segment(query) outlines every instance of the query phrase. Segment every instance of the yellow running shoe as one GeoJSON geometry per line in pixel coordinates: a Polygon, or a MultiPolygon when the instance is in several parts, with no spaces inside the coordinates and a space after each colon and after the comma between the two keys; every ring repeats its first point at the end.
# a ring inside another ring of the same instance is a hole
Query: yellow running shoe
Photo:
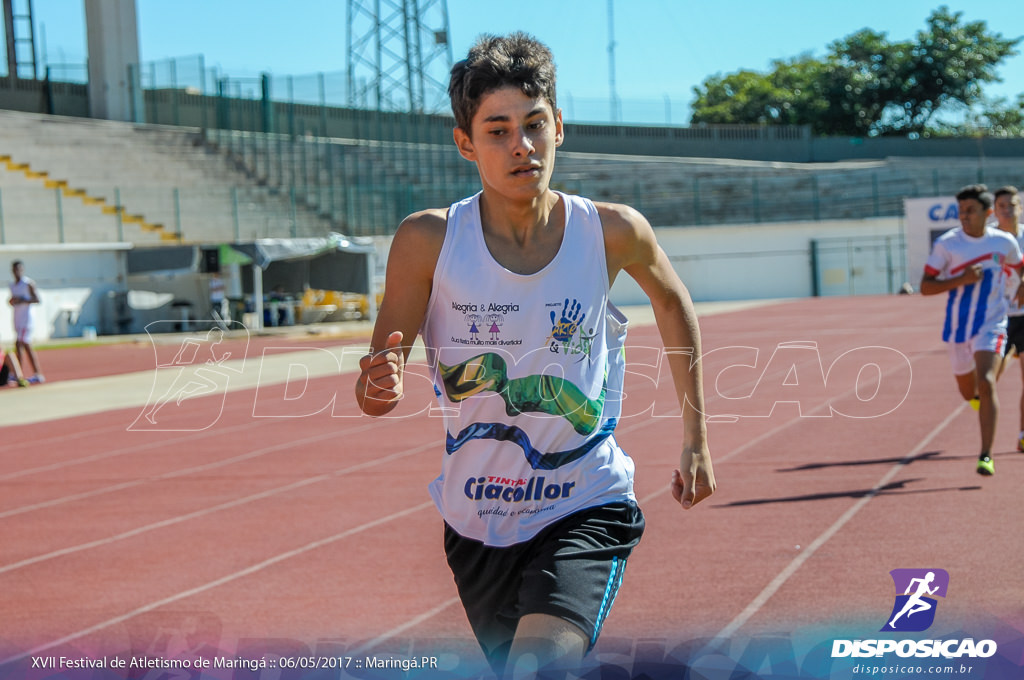
{"type": "Polygon", "coordinates": [[[988,476],[994,475],[994,464],[990,456],[986,455],[978,459],[977,468],[977,473],[981,475],[988,476]]]}
{"type": "Polygon", "coordinates": [[[980,410],[980,401],[979,397],[975,396],[968,401],[970,405],[973,410],[978,411],[980,410]]]}

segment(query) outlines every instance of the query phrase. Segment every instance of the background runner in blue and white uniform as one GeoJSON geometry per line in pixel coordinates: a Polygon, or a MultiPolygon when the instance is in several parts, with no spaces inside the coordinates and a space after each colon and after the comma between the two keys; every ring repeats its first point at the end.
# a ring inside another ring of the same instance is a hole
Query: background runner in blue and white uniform
{"type": "Polygon", "coordinates": [[[974,371],[974,352],[983,350],[1001,353],[1005,347],[1007,318],[1009,304],[1005,294],[1009,269],[1020,266],[1020,248],[1014,239],[991,227],[987,227],[984,234],[978,237],[971,236],[959,228],[948,231],[936,240],[925,267],[926,274],[944,281],[956,279],[966,273],[978,272],[978,279],[949,290],[942,336],[943,341],[949,345],[955,375],[960,375],[974,371]]]}
{"type": "Polygon", "coordinates": [[[990,455],[998,411],[998,400],[995,393],[996,374],[1006,343],[1007,312],[1009,304],[1005,291],[1008,271],[1021,268],[1021,250],[1015,238],[985,224],[992,213],[993,197],[984,185],[969,185],[956,194],[961,227],[950,230],[938,238],[926,263],[920,289],[923,295],[948,293],[942,338],[948,345],[954,373],[960,393],[966,401],[977,397],[982,444],[977,470],[981,474],[991,475],[995,472],[990,455]]]}

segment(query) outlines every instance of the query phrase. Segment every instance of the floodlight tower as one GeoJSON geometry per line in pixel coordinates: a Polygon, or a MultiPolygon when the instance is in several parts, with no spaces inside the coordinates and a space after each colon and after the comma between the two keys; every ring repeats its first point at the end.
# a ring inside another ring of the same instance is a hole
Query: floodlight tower
{"type": "Polygon", "coordinates": [[[452,59],[447,4],[446,0],[348,0],[347,48],[348,94],[350,106],[419,113],[439,111],[445,109],[447,85],[452,59]]]}
{"type": "Polygon", "coordinates": [[[2,0],[3,7],[8,69],[8,74],[14,77],[26,79],[37,79],[39,75],[36,59],[34,24],[32,16],[32,0],[24,0],[16,3],[12,0],[2,0]]]}

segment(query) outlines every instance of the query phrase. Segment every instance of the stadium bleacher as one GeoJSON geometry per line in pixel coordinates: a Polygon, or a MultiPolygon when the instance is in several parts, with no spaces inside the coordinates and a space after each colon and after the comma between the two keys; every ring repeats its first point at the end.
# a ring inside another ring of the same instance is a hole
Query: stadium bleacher
{"type": "Polygon", "coordinates": [[[140,243],[235,240],[277,236],[325,235],[332,227],[327,220],[251,180],[230,158],[205,145],[197,129],[1,111],[0,116],[0,207],[6,243],[125,241],[140,243]]]}

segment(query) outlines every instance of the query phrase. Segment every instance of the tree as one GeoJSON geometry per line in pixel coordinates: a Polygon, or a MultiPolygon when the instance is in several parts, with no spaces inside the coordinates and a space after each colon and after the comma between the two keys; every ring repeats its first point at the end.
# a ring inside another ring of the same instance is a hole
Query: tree
{"type": "Polygon", "coordinates": [[[971,107],[982,101],[982,83],[999,81],[995,69],[1005,58],[1017,54],[1013,47],[1022,39],[1004,40],[998,35],[987,35],[985,23],[981,21],[960,25],[961,12],[952,13],[945,7],[941,7],[928,18],[928,30],[917,33],[917,44],[912,46],[908,57],[899,64],[896,72],[897,84],[901,89],[899,99],[891,103],[894,108],[901,107],[886,130],[924,132],[937,111],[946,103],[971,107]]]}
{"type": "Polygon", "coordinates": [[[697,99],[693,106],[692,123],[725,123],[802,124],[811,120],[816,128],[820,122],[830,117],[829,92],[839,84],[828,65],[806,55],[790,60],[774,61],[771,73],[761,74],[751,71],[742,71],[724,76],[712,76],[705,81],[702,90],[695,89],[697,99]]]}
{"type": "Polygon", "coordinates": [[[982,84],[999,80],[996,71],[1001,62],[1017,53],[1014,48],[1023,38],[1005,39],[998,33],[988,33],[985,22],[961,23],[962,12],[952,13],[945,5],[934,11],[914,41],[889,41],[885,34],[865,28],[829,45],[827,56],[819,60],[809,55],[773,62],[769,73],[746,71],[710,77],[694,90],[692,123],[808,124],[819,135],[845,135],[926,134],[941,111],[976,106],[982,102],[982,84]]]}
{"type": "Polygon", "coordinates": [[[698,93],[698,99],[694,106],[693,123],[730,123],[740,121],[766,124],[790,122],[792,105],[801,97],[800,81],[790,82],[790,88],[778,87],[776,80],[787,64],[783,62],[776,62],[774,71],[767,76],[751,71],[742,71],[726,76],[713,76],[704,81],[704,91],[698,93]]]}
{"type": "Polygon", "coordinates": [[[889,43],[884,33],[863,29],[830,45],[826,63],[830,64],[838,81],[831,91],[832,117],[815,127],[820,134],[864,136],[880,133],[879,127],[892,103],[900,100],[900,81],[899,70],[906,61],[912,46],[908,43],[889,43]]]}
{"type": "Polygon", "coordinates": [[[928,134],[932,136],[959,137],[983,135],[990,137],[1017,137],[1024,136],[1024,94],[1019,94],[1012,104],[1004,98],[990,100],[986,99],[979,105],[965,115],[963,122],[955,123],[940,123],[929,128],[928,134]]]}
{"type": "Polygon", "coordinates": [[[982,110],[982,119],[988,131],[990,136],[1001,137],[1011,137],[1024,136],[1024,94],[1018,94],[1015,103],[1009,103],[1004,99],[998,99],[993,102],[989,102],[982,110]]]}

